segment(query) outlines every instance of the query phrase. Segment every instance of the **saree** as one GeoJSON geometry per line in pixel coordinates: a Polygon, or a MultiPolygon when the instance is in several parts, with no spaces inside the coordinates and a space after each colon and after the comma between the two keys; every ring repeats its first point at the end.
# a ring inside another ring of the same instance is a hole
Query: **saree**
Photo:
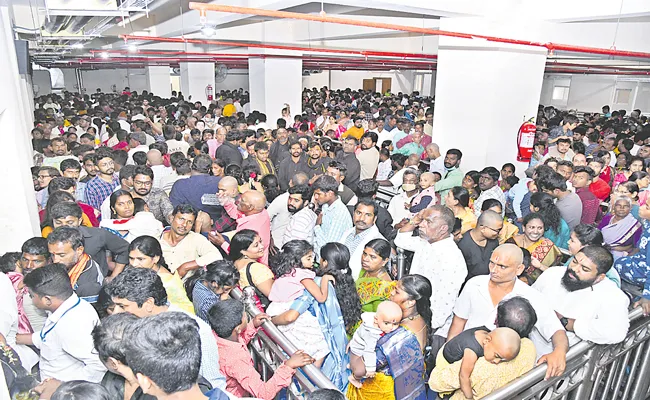
{"type": "MultiPolygon", "coordinates": [[[[609,214],[604,217],[599,226],[603,235],[604,243],[612,247],[625,246],[634,246],[639,240],[641,233],[641,224],[630,212],[626,217],[616,223],[612,223],[613,215],[609,214]]],[[[628,255],[626,251],[611,250],[615,260],[621,257],[628,255]]]]}
{"type": "MultiPolygon", "coordinates": [[[[536,259],[543,265],[549,267],[554,265],[557,259],[561,254],[560,250],[555,246],[553,242],[547,238],[544,237],[526,248],[531,253],[531,257],[536,259]]],[[[542,271],[529,265],[522,273],[519,277],[522,281],[526,282],[528,285],[532,285],[539,276],[541,275],[542,271]]],[[[512,237],[507,243],[513,243],[520,247],[524,247],[523,245],[517,242],[516,237],[512,237]]]]}
{"type": "Polygon", "coordinates": [[[385,281],[375,277],[365,277],[366,272],[362,270],[355,284],[362,306],[362,312],[376,312],[377,307],[382,301],[389,300],[391,292],[392,292],[396,285],[396,281],[385,281]]]}
{"type": "Polygon", "coordinates": [[[349,384],[347,398],[351,400],[426,400],[426,391],[424,379],[424,357],[415,334],[403,327],[400,328],[383,336],[378,340],[376,349],[377,357],[377,374],[372,378],[364,379],[361,389],[349,384]]]}

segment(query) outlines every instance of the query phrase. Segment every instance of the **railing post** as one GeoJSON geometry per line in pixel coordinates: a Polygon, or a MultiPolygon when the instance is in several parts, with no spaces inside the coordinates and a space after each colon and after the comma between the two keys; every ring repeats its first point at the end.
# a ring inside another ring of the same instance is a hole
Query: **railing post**
{"type": "Polygon", "coordinates": [[[404,274],[406,257],[404,253],[404,250],[398,247],[397,248],[397,280],[401,280],[404,274]]]}
{"type": "Polygon", "coordinates": [[[575,397],[572,400],[588,400],[590,397],[594,382],[594,375],[600,354],[601,354],[601,350],[600,346],[594,346],[586,354],[588,361],[583,367],[585,370],[583,376],[582,381],[574,393],[575,397]]]}
{"type": "Polygon", "coordinates": [[[647,341],[643,346],[645,347],[641,361],[641,364],[637,376],[635,380],[630,399],[645,399],[647,394],[650,387],[650,341],[647,341]]]}

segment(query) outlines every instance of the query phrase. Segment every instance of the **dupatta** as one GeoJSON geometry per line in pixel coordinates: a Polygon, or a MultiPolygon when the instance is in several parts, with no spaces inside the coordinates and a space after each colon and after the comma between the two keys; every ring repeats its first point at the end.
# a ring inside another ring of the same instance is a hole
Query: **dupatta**
{"type": "Polygon", "coordinates": [[[424,379],[425,370],[423,354],[416,336],[410,331],[403,327],[399,327],[398,329],[383,336],[377,341],[377,357],[378,365],[385,363],[387,364],[394,381],[394,387],[395,399],[404,400],[426,400],[426,391],[424,379]]]}

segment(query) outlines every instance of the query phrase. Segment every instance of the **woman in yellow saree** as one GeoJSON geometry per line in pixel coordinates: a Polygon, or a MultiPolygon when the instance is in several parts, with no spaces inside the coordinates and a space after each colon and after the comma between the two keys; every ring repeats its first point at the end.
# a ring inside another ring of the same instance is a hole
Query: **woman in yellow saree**
{"type": "Polygon", "coordinates": [[[365,247],[362,256],[362,270],[355,283],[356,288],[362,305],[362,312],[375,312],[378,305],[384,300],[388,300],[396,284],[388,273],[388,264],[390,260],[391,246],[385,239],[373,239],[365,247]]]}

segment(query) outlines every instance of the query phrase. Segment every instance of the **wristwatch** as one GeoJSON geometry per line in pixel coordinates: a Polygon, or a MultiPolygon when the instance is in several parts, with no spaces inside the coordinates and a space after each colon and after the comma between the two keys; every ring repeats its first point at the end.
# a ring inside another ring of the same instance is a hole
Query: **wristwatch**
{"type": "Polygon", "coordinates": [[[560,321],[562,325],[566,328],[569,322],[569,319],[565,317],[561,317],[563,318],[560,318],[560,321]]]}

